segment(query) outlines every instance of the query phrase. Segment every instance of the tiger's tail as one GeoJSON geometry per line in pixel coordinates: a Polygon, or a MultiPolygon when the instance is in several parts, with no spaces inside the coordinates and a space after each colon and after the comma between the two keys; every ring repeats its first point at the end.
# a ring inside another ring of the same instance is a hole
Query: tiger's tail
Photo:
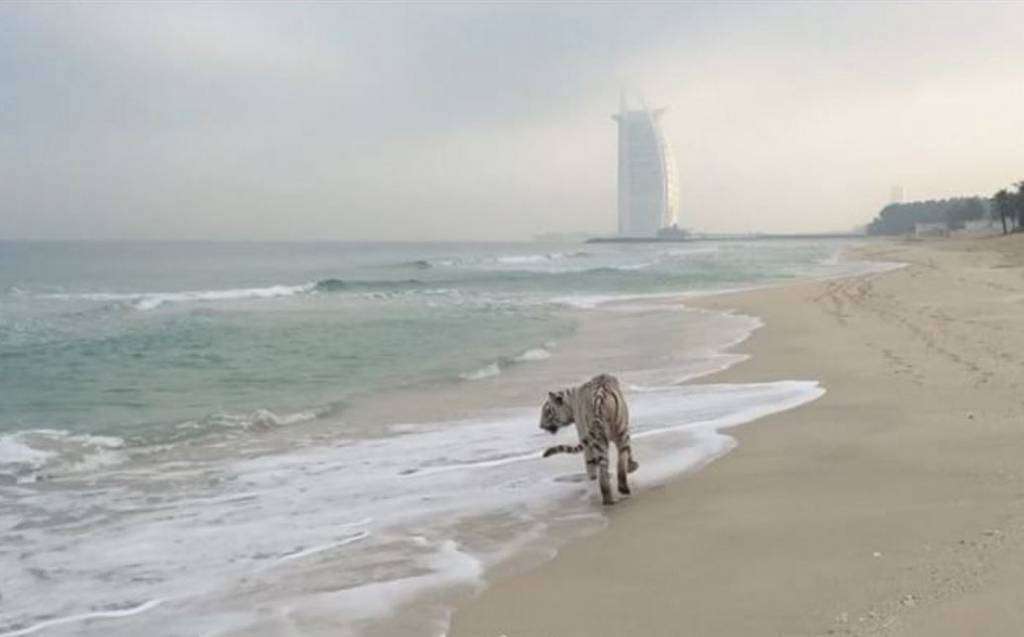
{"type": "Polygon", "coordinates": [[[574,446],[568,445],[556,445],[548,448],[542,453],[544,458],[560,453],[564,453],[573,454],[582,452],[583,448],[583,444],[578,444],[574,446]]]}

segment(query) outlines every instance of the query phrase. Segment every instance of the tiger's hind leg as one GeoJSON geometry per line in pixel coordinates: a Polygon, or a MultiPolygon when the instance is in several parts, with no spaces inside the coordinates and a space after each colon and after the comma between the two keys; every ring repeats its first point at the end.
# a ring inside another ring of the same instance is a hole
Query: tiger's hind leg
{"type": "Polygon", "coordinates": [[[619,466],[622,467],[622,456],[625,455],[626,459],[625,465],[628,473],[633,473],[639,468],[639,464],[633,460],[629,431],[628,429],[619,435],[620,436],[617,442],[617,447],[619,455],[619,466]]]}
{"type": "Polygon", "coordinates": [[[607,448],[601,451],[597,459],[598,463],[598,469],[599,483],[602,496],[602,501],[604,505],[611,505],[615,504],[610,484],[610,474],[608,466],[608,454],[607,448]]]}
{"type": "Polygon", "coordinates": [[[590,437],[586,437],[582,442],[584,452],[585,468],[588,479],[592,481],[598,479],[598,463],[596,459],[596,445],[590,437]]]}
{"type": "Polygon", "coordinates": [[[617,446],[617,474],[618,490],[620,494],[629,495],[631,491],[628,484],[627,475],[629,471],[629,466],[633,464],[630,455],[630,448],[627,446],[617,446]]]}
{"type": "Polygon", "coordinates": [[[610,486],[609,463],[608,459],[609,451],[608,439],[604,436],[591,436],[592,441],[593,461],[597,466],[598,479],[604,505],[611,505],[615,503],[610,486]]]}

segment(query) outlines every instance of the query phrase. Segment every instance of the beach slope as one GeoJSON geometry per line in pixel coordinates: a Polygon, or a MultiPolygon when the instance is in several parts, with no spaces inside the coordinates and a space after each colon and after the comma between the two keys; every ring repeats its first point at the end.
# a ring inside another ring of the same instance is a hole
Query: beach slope
{"type": "Polygon", "coordinates": [[[455,613],[449,635],[474,637],[596,635],[1019,635],[1024,618],[1024,236],[985,239],[870,243],[857,249],[856,258],[907,263],[907,267],[887,273],[706,298],[689,304],[718,309],[734,309],[763,318],[767,325],[740,347],[751,359],[704,382],[750,382],[791,378],[821,380],[828,394],[811,404],[731,431],[741,442],[735,451],[701,471],[663,486],[644,486],[642,460],[634,497],[609,510],[609,528],[561,550],[555,559],[525,574],[499,580],[455,613]]]}

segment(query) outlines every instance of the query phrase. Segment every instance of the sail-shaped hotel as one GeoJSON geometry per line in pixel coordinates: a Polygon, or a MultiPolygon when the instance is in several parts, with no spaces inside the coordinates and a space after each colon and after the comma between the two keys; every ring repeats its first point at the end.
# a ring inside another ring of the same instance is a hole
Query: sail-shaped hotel
{"type": "Polygon", "coordinates": [[[652,110],[643,105],[638,110],[630,110],[623,95],[619,112],[612,117],[618,124],[618,231],[620,236],[641,238],[658,236],[659,231],[677,226],[679,203],[678,177],[672,152],[659,121],[665,109],[652,110]]]}

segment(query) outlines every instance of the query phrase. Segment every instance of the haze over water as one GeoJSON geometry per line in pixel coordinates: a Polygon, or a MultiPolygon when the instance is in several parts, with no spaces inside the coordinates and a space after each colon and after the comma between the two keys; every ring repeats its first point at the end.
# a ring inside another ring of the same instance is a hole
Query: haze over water
{"type": "Polygon", "coordinates": [[[899,184],[908,200],[990,193],[1019,179],[1019,132],[1024,126],[1018,77],[1024,7],[1019,3],[872,3],[328,4],[117,3],[82,5],[7,2],[0,5],[0,80],[6,88],[0,115],[0,174],[8,175],[0,211],[3,238],[384,240],[525,239],[545,231],[608,233],[615,229],[616,133],[612,115],[622,88],[644,95],[652,107],[668,107],[663,124],[679,165],[682,227],[707,231],[750,232],[845,231],[868,222],[899,184]]]}

